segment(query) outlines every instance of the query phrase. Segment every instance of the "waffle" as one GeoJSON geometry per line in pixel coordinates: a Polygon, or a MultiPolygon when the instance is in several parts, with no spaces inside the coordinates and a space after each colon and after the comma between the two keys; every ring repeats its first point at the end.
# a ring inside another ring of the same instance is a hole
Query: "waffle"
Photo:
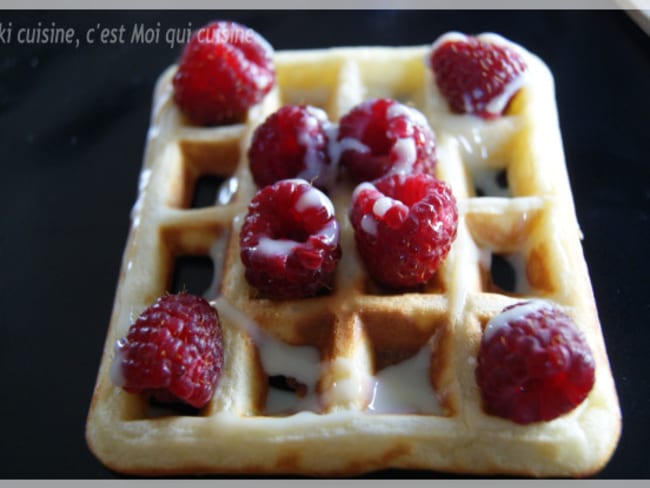
{"type": "Polygon", "coordinates": [[[601,469],[611,456],[620,434],[620,412],[581,243],[562,147],[551,72],[533,53],[520,49],[529,67],[529,77],[503,117],[490,121],[450,113],[423,61],[431,46],[363,47],[275,52],[278,85],[262,102],[250,109],[244,122],[215,128],[195,128],[188,124],[173,103],[171,81],[176,68],[171,65],[157,81],[144,161],[110,324],[87,423],[87,442],[97,458],[114,471],[139,475],[232,473],[343,476],[390,468],[535,476],[587,476],[601,469]],[[246,281],[239,255],[238,233],[249,202],[256,191],[245,155],[255,128],[281,104],[306,103],[323,108],[334,122],[360,101],[373,97],[390,97],[416,107],[426,115],[437,137],[437,176],[451,185],[459,206],[458,236],[436,276],[418,292],[394,293],[377,287],[365,272],[355,250],[353,231],[347,217],[352,188],[343,183],[330,193],[341,228],[342,256],[330,294],[296,301],[275,301],[257,297],[246,281]],[[134,318],[168,289],[178,256],[207,256],[213,260],[214,280],[205,295],[219,311],[224,332],[225,363],[214,399],[196,414],[160,409],[137,395],[127,394],[109,380],[115,340],[125,335],[134,318]],[[475,379],[476,356],[484,327],[504,306],[532,296],[552,300],[581,327],[597,362],[594,389],[575,410],[554,420],[522,426],[484,413],[475,379]],[[214,205],[202,208],[188,208],[198,178],[213,174],[224,180],[214,205]],[[510,263],[510,284],[499,282],[496,263],[510,263]],[[291,377],[301,386],[293,391],[275,383],[291,377]]]}

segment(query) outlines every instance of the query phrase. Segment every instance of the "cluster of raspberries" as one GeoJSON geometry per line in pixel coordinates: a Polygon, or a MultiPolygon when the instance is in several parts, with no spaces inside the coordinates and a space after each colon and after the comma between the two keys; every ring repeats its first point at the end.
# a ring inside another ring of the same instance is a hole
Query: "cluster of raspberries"
{"type": "Polygon", "coordinates": [[[411,289],[429,281],[447,254],[456,235],[458,217],[455,199],[449,187],[433,175],[436,163],[434,135],[423,115],[414,109],[390,99],[374,99],[362,102],[341,118],[338,127],[331,123],[323,111],[315,107],[288,105],[274,113],[255,131],[248,153],[251,172],[260,189],[251,203],[240,234],[241,254],[248,281],[264,296],[275,298],[297,298],[314,295],[330,286],[336,263],[341,255],[338,226],[332,203],[327,195],[341,178],[348,178],[357,185],[352,194],[349,217],[354,230],[358,253],[371,277],[382,286],[393,289],[411,289]],[[271,240],[276,246],[266,245],[271,240]]]}

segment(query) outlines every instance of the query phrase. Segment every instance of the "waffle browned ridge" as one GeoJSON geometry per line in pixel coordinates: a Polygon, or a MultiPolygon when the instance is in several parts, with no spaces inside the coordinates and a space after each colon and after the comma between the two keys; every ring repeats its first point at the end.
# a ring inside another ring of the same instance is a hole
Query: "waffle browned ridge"
{"type": "Polygon", "coordinates": [[[237,125],[201,129],[188,124],[173,103],[171,82],[175,65],[164,72],[157,83],[142,172],[113,309],[87,425],[88,446],[105,465],[119,472],[142,474],[233,473],[348,475],[389,468],[544,476],[586,476],[599,470],[611,456],[620,434],[620,411],[584,256],[563,153],[551,73],[538,57],[523,49],[530,75],[504,116],[491,121],[449,113],[423,60],[431,46],[367,47],[275,52],[278,86],[237,125]],[[341,228],[342,257],[332,289],[317,297],[293,301],[258,298],[246,282],[239,254],[238,231],[255,190],[246,155],[254,129],[282,104],[310,104],[324,109],[333,123],[363,99],[389,96],[423,112],[437,135],[437,176],[451,185],[459,207],[458,235],[445,262],[431,282],[416,291],[397,293],[379,288],[366,274],[355,250],[353,231],[347,217],[353,187],[343,183],[330,192],[341,228]],[[168,289],[177,258],[184,256],[210,257],[214,267],[213,282],[205,295],[220,312],[224,335],[225,361],[219,386],[210,404],[194,415],[158,407],[111,384],[109,376],[115,340],[124,335],[135,317],[168,289]],[[586,400],[573,411],[554,420],[522,426],[484,413],[475,379],[476,356],[485,324],[506,306],[531,296],[551,300],[578,324],[593,351],[596,364],[596,383],[586,400]],[[197,181],[208,174],[223,180],[213,206],[189,208],[197,181]],[[507,279],[503,279],[497,265],[505,267],[507,279]]]}

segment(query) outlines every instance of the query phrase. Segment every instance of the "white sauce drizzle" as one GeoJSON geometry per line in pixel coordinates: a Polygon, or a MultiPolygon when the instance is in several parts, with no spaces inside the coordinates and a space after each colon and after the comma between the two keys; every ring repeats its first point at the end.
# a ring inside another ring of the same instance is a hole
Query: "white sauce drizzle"
{"type": "Polygon", "coordinates": [[[213,271],[212,280],[208,289],[204,292],[203,297],[209,301],[215,298],[218,294],[221,286],[221,282],[229,235],[229,232],[223,232],[213,243],[210,248],[209,255],[212,261],[213,271]]]}
{"type": "MultiPolygon", "coordinates": [[[[485,108],[487,112],[494,114],[501,114],[509,101],[517,91],[527,84],[529,75],[529,68],[520,74],[505,86],[503,92],[489,102],[485,108]]],[[[488,32],[475,36],[479,41],[508,48],[518,53],[522,60],[526,58],[525,54],[519,46],[505,38],[495,33],[488,32]]],[[[459,32],[449,32],[439,37],[432,45],[432,53],[442,45],[448,42],[466,42],[469,36],[459,32]]],[[[464,97],[465,112],[470,112],[472,104],[470,95],[464,97]]],[[[472,95],[477,98],[481,97],[483,93],[481,89],[476,89],[472,95]]],[[[431,69],[430,58],[428,54],[425,58],[426,65],[431,69]]]]}
{"type": "Polygon", "coordinates": [[[274,239],[264,236],[259,239],[258,245],[253,248],[251,252],[261,254],[265,256],[288,256],[300,243],[296,241],[288,239],[274,239]]]}
{"type": "Polygon", "coordinates": [[[232,202],[233,198],[237,191],[239,186],[239,182],[237,177],[233,176],[225,180],[221,185],[217,193],[217,198],[215,203],[218,205],[226,205],[232,202]]]}
{"type": "MultiPolygon", "coordinates": [[[[294,205],[295,210],[301,214],[310,209],[318,209],[323,208],[326,210],[328,217],[333,217],[335,213],[334,207],[331,201],[325,194],[302,179],[294,178],[283,180],[296,185],[308,185],[309,187],[298,199],[294,205]]],[[[282,238],[274,239],[267,236],[262,236],[256,246],[250,250],[254,253],[258,253],[264,256],[281,256],[285,258],[291,254],[296,247],[303,243],[290,239],[282,238]]],[[[311,236],[321,238],[324,242],[329,244],[339,239],[340,233],[338,225],[335,220],[325,225],[317,232],[311,236]]]]}
{"type": "Polygon", "coordinates": [[[114,356],[110,368],[109,373],[109,377],[111,381],[114,385],[118,387],[122,387],[126,384],[125,379],[123,373],[122,364],[125,357],[124,354],[124,350],[121,346],[121,340],[119,340],[114,343],[114,356]]]}
{"type": "Polygon", "coordinates": [[[365,214],[362,218],[361,223],[361,228],[370,235],[377,236],[378,232],[376,220],[369,214],[365,214]]]}
{"type": "Polygon", "coordinates": [[[323,142],[316,138],[311,137],[309,133],[315,130],[319,124],[323,126],[329,138],[329,124],[327,114],[321,109],[311,106],[307,106],[306,110],[312,117],[307,118],[307,130],[301,133],[298,139],[298,143],[305,148],[305,158],[304,156],[305,169],[296,176],[311,182],[317,179],[319,186],[327,188],[331,187],[334,183],[336,178],[337,166],[336,161],[330,161],[330,164],[323,164],[318,153],[318,143],[323,142]]]}
{"type": "MultiPolygon", "coordinates": [[[[417,150],[415,141],[412,137],[398,138],[393,145],[390,152],[395,155],[396,159],[390,173],[396,173],[409,174],[417,159],[417,150]]],[[[405,117],[416,125],[423,127],[428,127],[429,125],[425,117],[420,111],[401,103],[397,102],[390,106],[387,111],[386,116],[388,120],[401,117],[405,117]]],[[[386,135],[391,139],[394,135],[389,131],[386,135]]]]}
{"type": "Polygon", "coordinates": [[[418,110],[407,105],[398,102],[394,104],[389,107],[386,114],[388,119],[403,117],[407,118],[411,120],[417,124],[422,126],[427,127],[428,123],[424,115],[418,110]]]}
{"type": "Polygon", "coordinates": [[[319,190],[313,187],[311,187],[299,198],[295,205],[295,210],[302,214],[308,209],[321,208],[325,208],[328,213],[328,216],[333,216],[335,212],[331,200],[323,193],[319,190]]]}
{"type": "Polygon", "coordinates": [[[353,190],[352,197],[353,200],[356,200],[361,192],[366,190],[370,191],[375,190],[376,192],[376,188],[372,183],[368,182],[363,182],[356,186],[357,187],[353,190]]]}
{"type": "Polygon", "coordinates": [[[140,213],[143,203],[145,192],[149,184],[151,177],[152,172],[151,168],[147,168],[142,171],[139,178],[138,185],[138,196],[136,201],[131,211],[132,221],[132,227],[137,228],[140,223],[140,213]]]}
{"type": "Polygon", "coordinates": [[[493,317],[486,326],[483,335],[483,341],[487,341],[500,329],[506,326],[510,321],[524,316],[535,311],[553,308],[552,304],[548,301],[537,299],[533,299],[527,303],[519,304],[512,308],[493,317]]]}
{"type": "Polygon", "coordinates": [[[502,255],[502,258],[506,260],[514,270],[515,277],[514,292],[522,295],[530,293],[531,289],[530,283],[529,283],[526,270],[527,261],[524,255],[520,253],[515,253],[507,255],[502,255]]]}
{"type": "MultiPolygon", "coordinates": [[[[441,36],[433,43],[432,47],[432,51],[436,51],[442,44],[449,42],[465,42],[468,36],[460,32],[456,31],[451,31],[446,33],[441,36]]],[[[429,56],[427,56],[426,61],[429,65],[430,61],[429,56]]]]}
{"type": "Polygon", "coordinates": [[[391,198],[386,196],[382,196],[376,200],[373,206],[373,212],[375,216],[381,219],[387,212],[391,207],[397,204],[397,202],[391,198]]]}
{"type": "Polygon", "coordinates": [[[393,146],[392,151],[396,156],[397,158],[392,168],[391,173],[397,173],[408,174],[415,163],[417,158],[417,151],[415,142],[413,138],[399,138],[393,146]]]}
{"type": "Polygon", "coordinates": [[[498,96],[494,98],[486,105],[486,109],[489,113],[496,114],[501,114],[512,97],[524,86],[525,86],[528,80],[528,71],[526,70],[510,81],[504,88],[503,92],[498,96]]]}
{"type": "Polygon", "coordinates": [[[370,148],[357,139],[350,137],[346,137],[339,141],[334,137],[330,137],[329,149],[331,158],[333,163],[338,163],[343,152],[350,150],[355,151],[362,154],[366,154],[371,152],[370,148]]]}

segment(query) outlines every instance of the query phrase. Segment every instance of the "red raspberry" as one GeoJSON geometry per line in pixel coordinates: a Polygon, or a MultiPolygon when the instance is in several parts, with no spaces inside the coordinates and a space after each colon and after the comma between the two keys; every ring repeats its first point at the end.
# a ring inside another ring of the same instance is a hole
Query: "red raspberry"
{"type": "Polygon", "coordinates": [[[220,21],[208,24],[195,32],[183,51],[173,82],[175,102],[195,125],[217,125],[231,122],[243,117],[248,108],[261,100],[271,89],[275,81],[275,72],[272,60],[273,49],[258,33],[242,25],[228,21],[220,21]]]}
{"type": "Polygon", "coordinates": [[[474,114],[487,119],[493,118],[502,114],[510,100],[523,84],[525,80],[526,65],[521,56],[508,41],[494,34],[484,34],[478,37],[467,36],[459,33],[448,33],[437,40],[433,45],[430,57],[430,63],[440,92],[446,98],[452,112],[474,114]]]}
{"type": "Polygon", "coordinates": [[[111,375],[114,383],[131,393],[144,393],[166,403],[182,402],[197,408],[205,406],[211,399],[220,377],[223,360],[222,332],[217,311],[202,298],[185,293],[175,295],[167,294],[161,297],[141,314],[129,330],[127,336],[117,341],[111,375]]]}
{"type": "Polygon", "coordinates": [[[255,182],[260,188],[284,179],[297,177],[310,181],[319,188],[326,188],[332,185],[335,174],[335,166],[330,164],[330,158],[327,150],[329,139],[327,134],[328,118],[324,111],[315,107],[289,105],[281,108],[267,118],[265,122],[256,129],[248,154],[251,171],[255,182]]]}
{"type": "Polygon", "coordinates": [[[301,298],[315,295],[331,284],[336,265],[341,255],[339,227],[334,215],[334,207],[326,195],[303,180],[290,179],[277,182],[258,191],[251,202],[240,233],[241,258],[246,270],[245,274],[247,281],[265,297],[281,299],[301,298]]]}
{"type": "Polygon", "coordinates": [[[415,109],[390,99],[372,99],[363,102],[355,107],[339,121],[338,145],[333,152],[332,159],[344,165],[355,182],[371,181],[391,172],[404,174],[419,173],[433,173],[436,162],[435,145],[435,137],[424,116],[415,109]]]}
{"type": "Polygon", "coordinates": [[[484,333],[477,360],[476,379],[481,392],[484,408],[487,413],[509,419],[520,424],[551,420],[573,409],[584,400],[594,384],[594,361],[589,347],[585,339],[569,317],[548,302],[536,300],[508,306],[489,322],[484,333]]]}
{"type": "Polygon", "coordinates": [[[432,277],[447,254],[456,236],[458,215],[455,199],[448,185],[432,176],[424,174],[410,175],[393,174],[385,176],[373,183],[361,183],[354,191],[350,219],[355,232],[357,248],[369,274],[378,282],[390,288],[400,289],[411,288],[426,282],[432,277]]]}

